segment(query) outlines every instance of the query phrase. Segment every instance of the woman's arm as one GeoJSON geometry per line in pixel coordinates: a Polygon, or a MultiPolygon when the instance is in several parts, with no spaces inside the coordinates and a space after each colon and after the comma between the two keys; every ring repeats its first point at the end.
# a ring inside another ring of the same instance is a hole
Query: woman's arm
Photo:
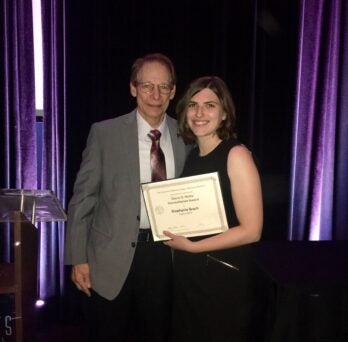
{"type": "Polygon", "coordinates": [[[191,241],[187,238],[166,232],[164,234],[172,239],[163,243],[175,249],[183,250],[194,253],[204,252],[234,247],[254,242],[259,240],[261,236],[263,220],[263,210],[260,177],[250,151],[245,147],[241,145],[232,148],[229,153],[227,164],[227,170],[230,182],[232,197],[239,225],[220,234],[197,241],[191,241]]]}

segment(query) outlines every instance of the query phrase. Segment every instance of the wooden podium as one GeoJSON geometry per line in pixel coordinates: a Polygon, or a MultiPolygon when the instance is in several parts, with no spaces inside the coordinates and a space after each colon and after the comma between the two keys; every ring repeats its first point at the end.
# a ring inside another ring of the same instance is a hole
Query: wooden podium
{"type": "Polygon", "coordinates": [[[14,312],[11,312],[10,323],[15,323],[8,327],[7,336],[0,335],[1,341],[29,342],[35,341],[36,321],[36,312],[35,303],[38,298],[38,256],[39,252],[38,247],[38,231],[34,224],[40,222],[65,221],[66,216],[59,202],[53,192],[48,190],[26,190],[0,189],[0,222],[5,222],[9,224],[11,229],[11,243],[13,247],[13,257],[11,262],[0,263],[0,295],[14,296],[14,312]]]}

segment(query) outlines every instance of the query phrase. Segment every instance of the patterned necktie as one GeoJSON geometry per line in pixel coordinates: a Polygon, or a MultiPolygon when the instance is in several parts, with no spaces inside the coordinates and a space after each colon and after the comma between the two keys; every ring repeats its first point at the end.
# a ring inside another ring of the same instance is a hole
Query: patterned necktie
{"type": "Polygon", "coordinates": [[[151,130],[149,134],[148,135],[151,139],[152,140],[152,144],[150,152],[150,158],[151,170],[152,182],[160,181],[166,179],[166,174],[165,157],[163,152],[161,148],[160,147],[160,141],[161,133],[160,131],[155,129],[156,130],[151,130]]]}

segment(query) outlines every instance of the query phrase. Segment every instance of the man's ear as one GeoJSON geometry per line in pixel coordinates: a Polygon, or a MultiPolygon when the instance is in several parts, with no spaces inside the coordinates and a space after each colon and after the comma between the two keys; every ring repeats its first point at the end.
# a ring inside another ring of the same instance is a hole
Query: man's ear
{"type": "Polygon", "coordinates": [[[130,92],[133,97],[136,97],[137,95],[137,89],[131,82],[130,85],[130,92]]]}
{"type": "Polygon", "coordinates": [[[175,84],[172,90],[171,89],[170,97],[171,101],[174,97],[176,92],[176,88],[175,84]]]}

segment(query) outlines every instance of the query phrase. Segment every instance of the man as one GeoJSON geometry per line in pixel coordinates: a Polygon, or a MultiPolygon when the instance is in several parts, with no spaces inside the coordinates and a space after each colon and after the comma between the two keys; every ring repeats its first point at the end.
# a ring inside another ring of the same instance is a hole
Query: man
{"type": "Polygon", "coordinates": [[[130,113],[113,119],[93,124],[88,138],[81,165],[74,187],[74,193],[69,204],[65,257],[66,263],[72,265],[72,281],[76,284],[77,288],[85,293],[88,322],[91,341],[126,341],[130,330],[135,331],[141,341],[167,341],[170,322],[172,270],[170,249],[161,242],[153,242],[150,228],[142,197],[140,183],[151,181],[151,170],[150,153],[152,142],[148,133],[155,128],[161,133],[160,146],[164,153],[167,178],[174,178],[180,175],[186,155],[184,143],[177,135],[176,121],[165,113],[175,94],[175,72],[172,62],[163,54],[150,54],[136,60],[132,67],[130,86],[131,95],[136,98],[137,108],[130,113]]]}

